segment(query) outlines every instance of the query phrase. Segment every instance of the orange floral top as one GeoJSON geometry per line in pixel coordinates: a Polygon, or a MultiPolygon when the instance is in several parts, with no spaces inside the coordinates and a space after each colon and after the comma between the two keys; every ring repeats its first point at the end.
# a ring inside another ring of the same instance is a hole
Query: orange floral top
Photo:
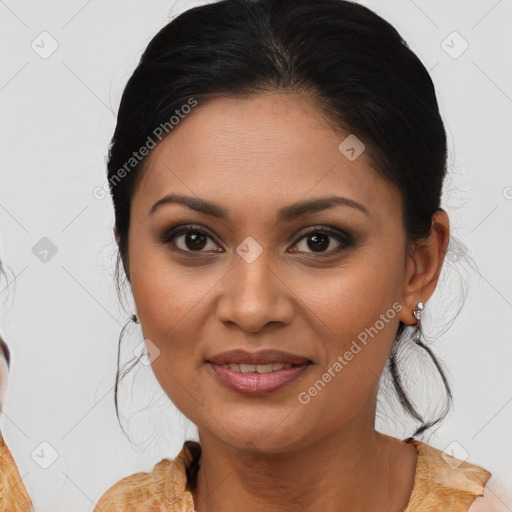
{"type": "Polygon", "coordinates": [[[0,432],[0,512],[33,512],[33,507],[15,462],[0,432]]]}
{"type": "MultiPolygon", "coordinates": [[[[155,465],[150,473],[137,473],[120,480],[103,494],[93,512],[194,512],[193,496],[188,489],[186,471],[194,460],[193,452],[200,450],[199,444],[193,441],[186,441],[176,459],[164,459],[155,465]]],[[[476,465],[461,461],[421,441],[413,439],[409,441],[414,445],[418,453],[415,479],[411,496],[405,512],[466,512],[477,496],[482,496],[484,487],[491,475],[488,471],[476,465]]]]}

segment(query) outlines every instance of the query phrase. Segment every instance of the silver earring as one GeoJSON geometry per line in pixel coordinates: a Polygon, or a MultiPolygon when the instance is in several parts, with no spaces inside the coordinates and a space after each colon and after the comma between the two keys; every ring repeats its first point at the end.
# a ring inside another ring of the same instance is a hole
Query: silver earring
{"type": "Polygon", "coordinates": [[[136,314],[132,314],[131,319],[131,321],[137,324],[139,324],[139,320],[136,314]]]}
{"type": "Polygon", "coordinates": [[[424,308],[424,303],[421,301],[419,301],[416,306],[414,310],[412,312],[413,315],[416,319],[415,331],[412,338],[415,343],[420,344],[421,344],[421,339],[420,341],[421,333],[421,315],[424,308]]]}

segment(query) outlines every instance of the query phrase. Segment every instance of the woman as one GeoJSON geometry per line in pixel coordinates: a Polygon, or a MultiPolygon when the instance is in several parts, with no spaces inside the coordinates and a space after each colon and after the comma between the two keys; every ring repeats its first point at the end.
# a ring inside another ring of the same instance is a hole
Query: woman
{"type": "MultiPolygon", "coordinates": [[[[30,512],[33,510],[32,503],[29,497],[13,457],[3,438],[0,430],[0,511],[5,512],[30,512]]],[[[0,415],[1,413],[4,396],[7,386],[7,380],[10,362],[10,353],[7,345],[0,335],[0,415]]],[[[2,275],[2,265],[0,261],[0,278],[2,275]]]]}
{"type": "Polygon", "coordinates": [[[140,323],[155,376],[171,400],[198,428],[200,443],[187,442],[175,460],[164,459],[150,472],[131,475],[109,488],[97,503],[96,512],[129,510],[210,511],[302,511],[307,510],[466,511],[482,491],[491,474],[479,466],[449,456],[415,438],[443,418],[424,418],[409,396],[398,367],[399,348],[410,343],[433,359],[450,398],[450,391],[438,362],[421,339],[421,313],[436,287],[449,240],[449,218],[440,203],[446,168],[446,136],[429,73],[391,25],[363,6],[340,0],[225,0],[186,11],[163,28],[149,44],[123,94],[109,156],[109,183],[115,210],[115,236],[138,311],[133,320],[140,323]],[[387,364],[402,404],[420,424],[413,436],[403,441],[376,431],[374,421],[379,380],[387,364]]]}

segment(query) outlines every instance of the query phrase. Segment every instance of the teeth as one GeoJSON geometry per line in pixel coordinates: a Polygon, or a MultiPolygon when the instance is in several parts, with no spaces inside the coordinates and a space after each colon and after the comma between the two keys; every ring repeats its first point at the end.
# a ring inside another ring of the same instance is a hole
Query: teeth
{"type": "Polygon", "coordinates": [[[240,364],[240,372],[245,373],[251,373],[256,371],[256,365],[244,364],[240,364]]]}
{"type": "Polygon", "coordinates": [[[240,372],[240,364],[237,364],[233,363],[231,364],[223,364],[222,366],[227,369],[230,369],[234,371],[240,372]]]}
{"type": "Polygon", "coordinates": [[[259,373],[269,373],[273,371],[273,364],[264,364],[262,365],[256,365],[256,372],[259,373]]]}
{"type": "Polygon", "coordinates": [[[272,370],[275,371],[283,369],[291,368],[292,366],[291,364],[273,363],[272,366],[272,370]]]}
{"type": "Polygon", "coordinates": [[[257,365],[251,364],[244,364],[229,363],[221,366],[227,369],[238,372],[247,373],[269,373],[273,371],[278,371],[284,369],[292,368],[292,364],[274,363],[257,365]]]}

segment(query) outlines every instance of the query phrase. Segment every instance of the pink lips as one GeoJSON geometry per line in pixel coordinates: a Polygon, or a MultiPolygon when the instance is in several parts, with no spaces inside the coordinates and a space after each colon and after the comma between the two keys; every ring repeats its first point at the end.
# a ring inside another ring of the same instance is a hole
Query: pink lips
{"type": "Polygon", "coordinates": [[[269,349],[251,353],[244,350],[233,350],[210,357],[207,362],[209,366],[222,383],[231,389],[240,393],[256,395],[270,393],[279,389],[299,378],[312,362],[306,358],[290,353],[269,349]],[[266,373],[259,373],[255,372],[245,373],[237,370],[240,365],[266,365],[266,373]],[[283,368],[269,371],[270,365],[278,366],[287,365],[283,368]],[[234,369],[225,367],[222,365],[234,365],[234,369]]]}

